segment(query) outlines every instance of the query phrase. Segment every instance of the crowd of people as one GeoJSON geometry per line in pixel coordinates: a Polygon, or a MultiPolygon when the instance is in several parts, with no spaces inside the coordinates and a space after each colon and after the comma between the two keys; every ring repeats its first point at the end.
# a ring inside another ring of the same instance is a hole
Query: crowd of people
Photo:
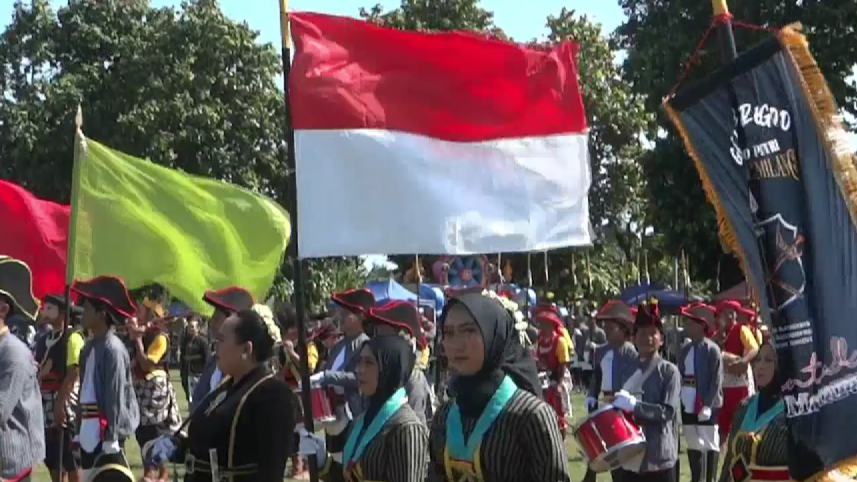
{"type": "MultiPolygon", "coordinates": [[[[287,304],[272,310],[241,287],[228,287],[200,294],[213,311],[205,326],[198,317],[191,318],[181,344],[182,379],[190,404],[190,415],[183,420],[169,374],[169,319],[156,301],[134,301],[120,278],[105,276],[72,284],[76,304],[58,294],[38,301],[32,296],[30,271],[22,261],[0,258],[0,481],[28,482],[35,467],[43,462],[56,482],[134,480],[124,448],[131,437],[142,447],[145,480],[166,481],[170,464],[182,464],[185,481],[278,482],[285,476],[306,480],[311,463],[324,481],[450,482],[471,481],[570,481],[568,440],[573,384],[584,387],[588,411],[617,410],[638,425],[645,439],[644,449],[612,463],[615,482],[677,482],[680,444],[686,444],[692,482],[714,482],[721,452],[726,452],[720,482],[788,480],[785,422],[775,352],[755,322],[756,311],[734,300],[691,304],[681,309],[686,338],[673,363],[664,354],[665,329],[657,302],[632,307],[612,299],[588,320],[564,319],[552,302],[532,307],[529,322],[514,303],[489,291],[464,291],[451,295],[438,321],[440,346],[449,377],[441,391],[425,375],[428,346],[423,315],[411,302],[391,302],[378,307],[370,290],[359,288],[332,295],[335,322],[324,322],[310,334],[306,353],[313,407],[302,406],[302,353],[296,342],[301,320],[287,304]],[[14,315],[43,320],[50,329],[30,347],[9,333],[6,322],[14,315]],[[319,423],[312,432],[303,425],[305,414],[319,423]]],[[[590,469],[584,480],[594,481],[595,471],[590,469]]]]}

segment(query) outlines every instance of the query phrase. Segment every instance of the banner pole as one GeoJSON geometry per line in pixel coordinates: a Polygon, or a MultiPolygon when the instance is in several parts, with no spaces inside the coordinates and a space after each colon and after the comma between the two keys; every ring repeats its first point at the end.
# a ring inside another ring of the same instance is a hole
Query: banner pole
{"type": "MultiPolygon", "coordinates": [[[[303,284],[304,264],[299,255],[299,231],[295,147],[295,139],[289,95],[289,78],[291,63],[291,45],[288,0],[280,0],[280,14],[281,28],[284,102],[286,121],[287,145],[287,200],[291,224],[291,239],[289,244],[288,255],[293,267],[293,301],[298,322],[298,353],[300,357],[301,385],[301,400],[303,408],[304,426],[308,433],[315,433],[313,419],[310,376],[308,362],[307,331],[305,320],[307,319],[304,301],[304,288],[303,284]]],[[[308,457],[310,477],[311,482],[318,482],[318,462],[315,454],[308,457]]]]}
{"type": "Polygon", "coordinates": [[[726,0],[712,0],[712,4],[715,20],[717,20],[717,32],[720,48],[721,58],[724,64],[732,61],[737,58],[737,51],[732,26],[731,17],[726,0]]]}

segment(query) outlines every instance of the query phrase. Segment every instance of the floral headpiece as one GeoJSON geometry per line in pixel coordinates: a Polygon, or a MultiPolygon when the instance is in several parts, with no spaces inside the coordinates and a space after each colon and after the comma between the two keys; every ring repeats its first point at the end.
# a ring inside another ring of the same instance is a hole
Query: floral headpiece
{"type": "Polygon", "coordinates": [[[255,304],[252,308],[262,319],[267,327],[268,333],[276,346],[282,343],[282,337],[280,329],[276,322],[271,308],[264,304],[255,304]]]}
{"type": "Polygon", "coordinates": [[[529,325],[520,309],[518,304],[508,298],[499,295],[493,291],[489,290],[482,290],[482,295],[497,301],[510,313],[514,321],[514,325],[520,339],[522,346],[528,346],[532,343],[527,334],[527,329],[529,325]]]}

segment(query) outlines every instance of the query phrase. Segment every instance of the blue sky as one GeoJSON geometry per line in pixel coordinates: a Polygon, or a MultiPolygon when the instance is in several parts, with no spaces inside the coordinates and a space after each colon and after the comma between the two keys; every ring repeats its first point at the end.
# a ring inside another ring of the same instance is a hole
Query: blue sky
{"type": "MultiPolygon", "coordinates": [[[[594,20],[603,24],[605,30],[612,30],[620,24],[624,17],[617,0],[539,0],[526,2],[509,0],[481,0],[482,7],[494,12],[496,23],[515,39],[522,41],[542,37],[546,34],[545,21],[548,15],[557,15],[563,7],[585,14],[594,20]]],[[[250,27],[260,32],[261,42],[279,43],[279,0],[220,0],[220,4],[227,15],[234,19],[247,22],[250,27]]],[[[370,7],[378,2],[387,9],[393,8],[399,5],[399,0],[291,0],[290,7],[294,10],[309,10],[340,15],[357,16],[360,7],[370,7]]],[[[0,24],[5,25],[10,22],[13,0],[0,0],[0,24]]],[[[182,0],[152,0],[153,6],[179,6],[182,0]]],[[[68,0],[50,0],[55,7],[65,5],[68,0]]]]}

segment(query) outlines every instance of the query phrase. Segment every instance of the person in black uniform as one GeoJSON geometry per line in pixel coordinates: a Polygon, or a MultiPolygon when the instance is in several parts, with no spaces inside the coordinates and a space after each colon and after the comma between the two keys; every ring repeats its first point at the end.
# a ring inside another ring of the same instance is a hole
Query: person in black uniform
{"type": "Polygon", "coordinates": [[[451,384],[457,398],[442,406],[435,416],[431,430],[430,444],[431,464],[428,478],[433,482],[456,482],[462,480],[485,482],[565,482],[570,481],[567,450],[559,428],[555,411],[541,399],[541,387],[533,355],[522,346],[511,313],[498,301],[477,293],[469,293],[453,298],[446,306],[441,318],[443,345],[450,370],[457,376],[451,384]]]}
{"type": "Polygon", "coordinates": [[[41,317],[51,329],[37,341],[35,349],[36,360],[39,364],[39,378],[45,421],[45,442],[46,446],[45,463],[51,474],[52,481],[57,482],[67,478],[68,482],[77,482],[82,480],[79,456],[72,448],[72,444],[79,394],[79,376],[80,354],[85,343],[85,339],[77,327],[83,309],[76,306],[71,307],[72,320],[67,320],[68,303],[64,295],[47,295],[43,301],[41,317]]]}
{"type": "Polygon", "coordinates": [[[346,441],[342,466],[327,452],[324,438],[301,430],[300,454],[307,456],[314,455],[321,468],[319,475],[322,480],[329,481],[332,473],[342,472],[346,480],[352,482],[372,481],[383,482],[422,482],[425,478],[428,465],[428,430],[408,403],[405,386],[410,379],[416,363],[416,356],[410,343],[397,335],[383,335],[364,343],[359,353],[359,359],[356,372],[361,394],[368,398],[368,405],[364,413],[357,417],[346,441]]]}
{"type": "Polygon", "coordinates": [[[168,459],[183,460],[185,465],[185,482],[215,482],[225,478],[231,482],[282,482],[295,425],[291,389],[266,368],[273,354],[274,342],[279,339],[278,326],[252,309],[239,311],[225,320],[217,336],[217,353],[218,365],[224,376],[222,383],[198,403],[198,407],[190,416],[187,437],[163,436],[144,446],[143,455],[147,463],[161,463],[168,459]]]}

